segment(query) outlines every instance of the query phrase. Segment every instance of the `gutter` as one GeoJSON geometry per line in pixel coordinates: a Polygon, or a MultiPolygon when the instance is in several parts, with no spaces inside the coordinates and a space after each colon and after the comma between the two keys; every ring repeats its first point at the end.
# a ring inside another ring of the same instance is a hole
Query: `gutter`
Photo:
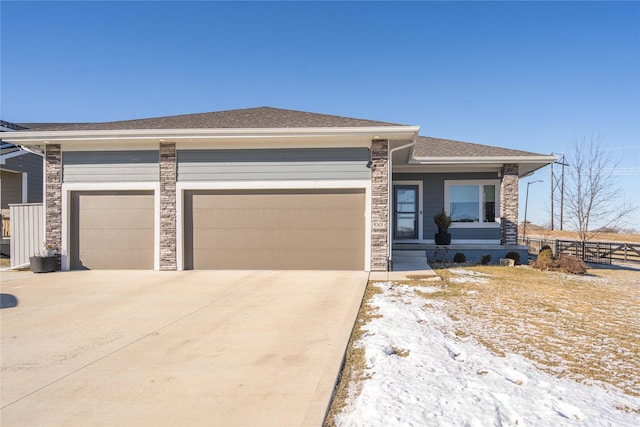
{"type": "Polygon", "coordinates": [[[503,157],[499,156],[492,156],[456,157],[413,157],[409,160],[408,164],[466,164],[489,163],[529,163],[552,162],[558,159],[557,157],[552,155],[539,155],[535,156],[507,156],[503,157]]]}

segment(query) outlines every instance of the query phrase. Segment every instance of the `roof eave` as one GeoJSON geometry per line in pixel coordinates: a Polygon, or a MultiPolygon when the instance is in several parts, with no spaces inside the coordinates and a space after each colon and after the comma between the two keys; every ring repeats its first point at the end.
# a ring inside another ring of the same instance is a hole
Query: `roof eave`
{"type": "Polygon", "coordinates": [[[2,137],[5,141],[21,144],[38,143],[59,143],[67,141],[102,141],[124,139],[128,139],[156,141],[160,139],[165,139],[173,141],[182,140],[250,138],[285,138],[308,137],[334,137],[365,136],[377,139],[414,137],[419,131],[419,126],[376,126],[372,127],[340,127],[286,128],[208,128],[186,129],[143,129],[121,130],[78,130],[56,131],[28,131],[12,132],[2,137]]]}
{"type": "Polygon", "coordinates": [[[552,155],[534,155],[530,156],[479,156],[457,157],[412,157],[409,161],[410,164],[437,164],[441,165],[454,164],[475,164],[498,163],[506,164],[510,163],[525,164],[543,163],[548,164],[552,163],[557,160],[557,157],[552,155]]]}

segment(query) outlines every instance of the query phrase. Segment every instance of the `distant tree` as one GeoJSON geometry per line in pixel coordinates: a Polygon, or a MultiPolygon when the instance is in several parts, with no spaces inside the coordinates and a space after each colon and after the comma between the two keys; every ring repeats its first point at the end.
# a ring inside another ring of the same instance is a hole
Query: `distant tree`
{"type": "Polygon", "coordinates": [[[619,227],[625,217],[638,208],[628,204],[623,198],[615,171],[621,161],[613,157],[611,153],[603,149],[603,142],[597,135],[580,140],[576,140],[567,159],[569,164],[567,182],[565,188],[565,199],[568,221],[577,232],[581,241],[587,241],[597,235],[599,231],[590,231],[590,226],[597,225],[601,229],[610,229],[619,227]]]}

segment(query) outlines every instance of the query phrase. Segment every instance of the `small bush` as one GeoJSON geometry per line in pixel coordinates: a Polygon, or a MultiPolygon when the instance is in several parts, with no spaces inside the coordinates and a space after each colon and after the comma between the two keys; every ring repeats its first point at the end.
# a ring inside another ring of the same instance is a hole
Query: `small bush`
{"type": "Polygon", "coordinates": [[[553,261],[552,257],[548,256],[547,258],[546,256],[540,257],[540,254],[537,259],[530,262],[530,266],[536,269],[544,271],[553,270],[552,265],[553,261]]]}
{"type": "Polygon", "coordinates": [[[453,260],[456,263],[464,263],[466,260],[466,256],[462,253],[459,252],[454,255],[453,260]]]}
{"type": "Polygon", "coordinates": [[[570,255],[561,255],[557,260],[559,267],[560,271],[567,273],[574,274],[582,274],[586,273],[587,268],[584,262],[580,258],[570,255]]]}
{"type": "Polygon", "coordinates": [[[505,259],[506,258],[514,260],[514,264],[517,265],[521,264],[520,263],[520,254],[517,252],[511,251],[513,252],[509,252],[505,255],[505,259]]]}
{"type": "Polygon", "coordinates": [[[551,249],[549,247],[548,249],[544,249],[539,252],[537,259],[540,260],[549,260],[553,259],[553,253],[551,249]]]}
{"type": "Polygon", "coordinates": [[[491,255],[489,254],[485,254],[487,255],[483,255],[481,259],[481,263],[482,265],[486,265],[490,263],[491,259],[491,255]]]}
{"type": "Polygon", "coordinates": [[[547,245],[545,245],[541,247],[539,252],[541,252],[545,250],[549,250],[552,251],[552,250],[551,246],[547,245]]]}
{"type": "Polygon", "coordinates": [[[569,255],[561,255],[560,257],[555,259],[551,257],[539,256],[537,260],[533,261],[530,265],[534,268],[545,271],[557,271],[572,274],[583,274],[586,272],[587,268],[583,261],[579,258],[569,255]]]}

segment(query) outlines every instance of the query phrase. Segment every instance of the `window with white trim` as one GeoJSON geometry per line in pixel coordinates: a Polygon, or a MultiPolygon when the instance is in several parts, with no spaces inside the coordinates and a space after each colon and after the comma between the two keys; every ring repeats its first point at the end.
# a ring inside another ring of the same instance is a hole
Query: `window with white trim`
{"type": "Polygon", "coordinates": [[[465,226],[463,225],[476,226],[480,224],[495,225],[499,222],[499,196],[500,184],[499,180],[466,180],[452,181],[445,181],[445,211],[452,216],[453,225],[465,226]]]}

